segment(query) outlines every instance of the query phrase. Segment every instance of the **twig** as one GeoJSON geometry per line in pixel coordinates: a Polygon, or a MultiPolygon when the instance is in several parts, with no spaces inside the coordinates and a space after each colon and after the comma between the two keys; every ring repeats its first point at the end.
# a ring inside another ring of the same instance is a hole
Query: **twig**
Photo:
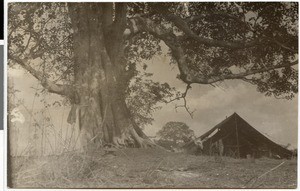
{"type": "Polygon", "coordinates": [[[264,173],[257,178],[258,179],[267,174],[270,172],[271,172],[283,165],[285,162],[285,161],[281,163],[268,171],[264,173]]]}
{"type": "Polygon", "coordinates": [[[250,187],[256,183],[260,178],[273,171],[281,166],[286,162],[284,160],[283,162],[269,170],[262,174],[256,178],[253,178],[249,180],[243,188],[246,188],[246,186],[251,180],[255,179],[255,181],[250,184],[250,187]]]}
{"type": "Polygon", "coordinates": [[[185,98],[183,98],[184,102],[184,104],[182,105],[176,105],[175,108],[176,109],[179,107],[184,107],[188,113],[191,117],[192,119],[193,117],[193,113],[197,110],[190,111],[187,105],[187,102],[185,98]]]}
{"type": "Polygon", "coordinates": [[[185,92],[181,94],[182,95],[168,101],[166,101],[166,103],[170,103],[177,100],[184,99],[186,96],[188,92],[188,91],[191,87],[191,85],[189,84],[187,84],[185,92]]]}
{"type": "Polygon", "coordinates": [[[182,100],[184,101],[183,105],[176,105],[175,108],[176,109],[180,107],[184,107],[185,109],[191,117],[192,119],[193,117],[193,113],[197,110],[190,111],[187,105],[186,97],[189,89],[191,89],[191,85],[189,84],[187,84],[185,92],[181,94],[182,95],[170,100],[170,101],[165,102],[167,103],[170,103],[176,100],[184,99],[182,100]]]}

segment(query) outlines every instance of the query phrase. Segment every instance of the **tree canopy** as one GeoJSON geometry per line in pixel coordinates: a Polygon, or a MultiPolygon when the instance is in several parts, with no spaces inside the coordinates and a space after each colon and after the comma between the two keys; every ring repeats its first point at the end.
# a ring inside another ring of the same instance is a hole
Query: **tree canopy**
{"type": "Polygon", "coordinates": [[[164,140],[173,142],[177,143],[178,142],[186,143],[189,142],[194,135],[194,131],[189,128],[185,123],[181,122],[175,122],[171,121],[173,122],[169,122],[164,125],[161,130],[158,131],[157,134],[160,139],[160,140],[164,140]]]}
{"type": "MultiPolygon", "coordinates": [[[[162,40],[170,49],[170,53],[180,69],[180,78],[187,83],[194,83],[207,84],[227,79],[241,79],[258,85],[260,91],[279,96],[283,94],[290,98],[297,90],[295,77],[296,71],[291,66],[297,64],[298,40],[298,3],[231,3],[227,2],[217,3],[195,3],[127,3],[127,27],[124,32],[125,38],[128,67],[139,63],[143,59],[151,59],[154,55],[159,53],[162,40]]],[[[21,57],[34,60],[40,58],[40,62],[47,61],[44,74],[47,79],[52,79],[56,82],[64,79],[70,82],[72,75],[72,31],[66,3],[15,3],[9,5],[9,58],[17,63],[21,57]]],[[[26,70],[33,71],[28,66],[26,70]]],[[[41,75],[34,75],[40,79],[41,75]]]]}

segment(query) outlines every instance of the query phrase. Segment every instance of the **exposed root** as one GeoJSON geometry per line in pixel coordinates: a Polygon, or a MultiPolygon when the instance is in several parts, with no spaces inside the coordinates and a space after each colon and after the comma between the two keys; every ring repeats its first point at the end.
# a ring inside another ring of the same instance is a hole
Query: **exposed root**
{"type": "Polygon", "coordinates": [[[111,141],[105,141],[102,139],[97,135],[92,137],[87,131],[82,134],[83,138],[82,140],[86,140],[88,141],[83,141],[82,144],[84,146],[83,150],[89,150],[94,151],[96,148],[96,150],[100,147],[112,147],[120,149],[121,148],[154,148],[152,147],[159,148],[165,150],[167,150],[158,145],[150,139],[144,134],[142,133],[137,133],[140,132],[136,130],[132,124],[131,126],[127,132],[122,134],[121,136],[117,136],[113,137],[111,141]],[[101,144],[94,145],[97,138],[98,139],[100,140],[101,144]]]}
{"type": "Polygon", "coordinates": [[[159,145],[157,145],[149,139],[145,139],[141,138],[143,139],[140,141],[140,147],[143,148],[156,147],[159,145]]]}
{"type": "Polygon", "coordinates": [[[113,140],[113,144],[118,147],[122,147],[126,146],[125,143],[125,138],[124,137],[118,138],[120,137],[114,137],[113,140]]]}
{"type": "Polygon", "coordinates": [[[141,148],[157,147],[159,146],[153,142],[153,141],[148,138],[144,138],[138,135],[138,134],[135,129],[136,128],[131,127],[130,129],[130,133],[133,138],[135,141],[138,147],[141,148]]]}

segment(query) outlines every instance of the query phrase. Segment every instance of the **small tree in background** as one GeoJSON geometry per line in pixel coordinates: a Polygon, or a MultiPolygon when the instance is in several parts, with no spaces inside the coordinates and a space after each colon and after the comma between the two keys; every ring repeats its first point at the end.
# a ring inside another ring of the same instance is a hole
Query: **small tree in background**
{"type": "Polygon", "coordinates": [[[189,128],[189,126],[182,122],[169,122],[165,124],[161,130],[157,132],[157,136],[161,139],[158,140],[158,144],[166,148],[170,149],[172,147],[170,146],[177,147],[191,140],[191,136],[192,138],[194,135],[194,131],[189,128]]]}

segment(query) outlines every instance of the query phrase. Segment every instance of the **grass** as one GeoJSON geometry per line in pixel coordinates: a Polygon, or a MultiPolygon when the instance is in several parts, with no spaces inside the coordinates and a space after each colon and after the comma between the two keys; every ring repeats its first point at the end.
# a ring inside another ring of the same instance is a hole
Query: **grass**
{"type": "Polygon", "coordinates": [[[264,159],[256,159],[255,162],[244,159],[235,159],[222,156],[222,160],[217,160],[213,157],[189,155],[182,153],[173,153],[153,148],[151,149],[129,149],[117,150],[115,155],[105,155],[105,152],[101,150],[88,154],[72,152],[58,156],[36,157],[16,157],[12,158],[12,180],[14,188],[296,188],[297,180],[297,160],[291,160],[287,161],[262,158],[264,159]],[[284,164],[274,170],[269,170],[284,162],[284,164]]]}

